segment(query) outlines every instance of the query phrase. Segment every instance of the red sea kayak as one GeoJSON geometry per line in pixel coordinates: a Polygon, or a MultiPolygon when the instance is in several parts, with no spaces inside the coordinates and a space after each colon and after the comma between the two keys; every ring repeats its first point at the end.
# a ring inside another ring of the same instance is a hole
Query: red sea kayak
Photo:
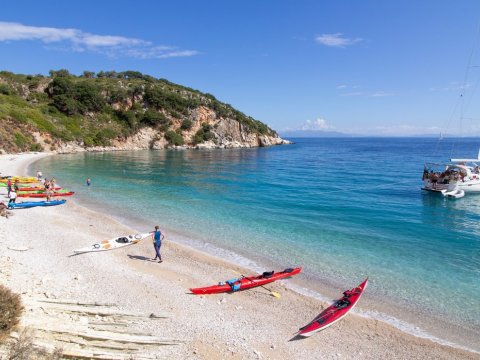
{"type": "MultiPolygon", "coordinates": [[[[45,191],[45,187],[43,186],[36,186],[34,187],[21,187],[20,186],[19,191],[45,191]]],[[[61,190],[62,188],[58,186],[53,189],[55,190],[61,190]]]]}
{"type": "MultiPolygon", "coordinates": [[[[20,194],[20,193],[16,196],[20,197],[23,197],[40,198],[46,197],[46,194],[43,192],[39,193],[30,193],[20,194]]],[[[61,196],[69,196],[74,195],[74,192],[55,192],[50,196],[56,196],[54,197],[61,196]]]]}
{"type": "Polygon", "coordinates": [[[326,328],[343,318],[357,303],[367,285],[368,278],[355,288],[348,290],[343,293],[344,296],[322,312],[308,324],[301,328],[298,334],[299,336],[308,337],[317,332],[326,328]]]}
{"type": "Polygon", "coordinates": [[[282,279],[288,278],[301,272],[301,268],[288,269],[280,272],[265,272],[258,276],[242,277],[235,279],[228,280],[217,285],[199,288],[192,288],[190,289],[192,293],[200,295],[205,294],[214,294],[219,293],[232,292],[249,289],[255,287],[260,286],[282,279]]]}

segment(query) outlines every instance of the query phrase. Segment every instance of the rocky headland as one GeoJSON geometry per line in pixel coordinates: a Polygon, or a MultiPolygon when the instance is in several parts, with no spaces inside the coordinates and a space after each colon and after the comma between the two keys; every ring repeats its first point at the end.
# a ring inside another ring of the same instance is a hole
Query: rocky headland
{"type": "Polygon", "coordinates": [[[64,152],[180,148],[226,148],[259,147],[291,143],[281,138],[275,131],[263,123],[218,100],[212,95],[133,71],[119,72],[85,72],[80,76],[71,75],[67,70],[50,71],[50,76],[13,74],[5,71],[0,72],[0,152],[13,153],[25,151],[64,152]]]}

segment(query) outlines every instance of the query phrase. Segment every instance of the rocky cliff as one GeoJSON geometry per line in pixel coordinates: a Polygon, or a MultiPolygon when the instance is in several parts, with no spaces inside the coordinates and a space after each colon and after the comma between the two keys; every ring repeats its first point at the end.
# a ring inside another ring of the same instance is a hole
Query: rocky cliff
{"type": "Polygon", "coordinates": [[[32,151],[50,151],[63,152],[179,148],[219,148],[258,147],[290,143],[280,138],[276,132],[264,124],[217,100],[214,96],[136,72],[101,72],[97,74],[86,72],[81,76],[70,75],[67,70],[51,71],[50,77],[21,75],[0,71],[0,151],[7,152],[32,151]]]}

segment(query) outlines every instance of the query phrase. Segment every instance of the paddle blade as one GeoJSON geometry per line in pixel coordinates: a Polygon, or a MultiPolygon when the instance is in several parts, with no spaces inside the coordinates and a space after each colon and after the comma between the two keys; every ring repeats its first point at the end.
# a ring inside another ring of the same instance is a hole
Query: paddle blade
{"type": "Polygon", "coordinates": [[[271,295],[277,298],[281,298],[281,295],[279,293],[272,291],[271,290],[271,295]]]}

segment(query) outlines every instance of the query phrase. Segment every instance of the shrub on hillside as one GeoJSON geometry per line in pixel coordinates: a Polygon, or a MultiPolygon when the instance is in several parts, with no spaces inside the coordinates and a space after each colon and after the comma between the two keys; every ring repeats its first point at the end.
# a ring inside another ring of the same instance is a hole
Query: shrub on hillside
{"type": "Polygon", "coordinates": [[[171,146],[172,145],[179,146],[184,144],[184,142],[183,137],[179,134],[172,130],[170,130],[165,133],[165,138],[171,146]]]}
{"type": "Polygon", "coordinates": [[[149,86],[145,90],[144,98],[148,105],[156,108],[157,109],[162,109],[172,114],[174,112],[186,114],[188,111],[188,101],[176,92],[168,91],[158,86],[149,86]]]}
{"type": "Polygon", "coordinates": [[[14,95],[16,92],[10,85],[6,84],[0,84],[0,94],[9,95],[14,95]]]}
{"type": "Polygon", "coordinates": [[[193,139],[194,146],[195,145],[196,145],[203,142],[213,140],[214,142],[216,138],[214,133],[210,130],[212,130],[212,126],[208,124],[204,123],[200,129],[198,130],[193,139]]]}
{"type": "Polygon", "coordinates": [[[164,114],[154,110],[147,110],[143,115],[141,119],[141,123],[148,126],[153,126],[162,125],[166,123],[167,123],[168,119],[166,118],[164,114]]]}
{"type": "Polygon", "coordinates": [[[181,128],[183,130],[190,130],[192,128],[193,124],[192,120],[186,119],[182,121],[181,128]]]}
{"type": "Polygon", "coordinates": [[[8,289],[2,285],[0,285],[0,340],[9,334],[12,330],[17,324],[22,310],[20,296],[12,292],[8,289]]]}
{"type": "Polygon", "coordinates": [[[94,84],[84,81],[77,83],[73,82],[70,77],[56,76],[48,86],[47,90],[51,97],[53,102],[53,105],[62,112],[68,115],[73,115],[79,113],[84,114],[90,111],[94,112],[102,110],[105,105],[105,98],[101,95],[99,87],[94,84]]]}

